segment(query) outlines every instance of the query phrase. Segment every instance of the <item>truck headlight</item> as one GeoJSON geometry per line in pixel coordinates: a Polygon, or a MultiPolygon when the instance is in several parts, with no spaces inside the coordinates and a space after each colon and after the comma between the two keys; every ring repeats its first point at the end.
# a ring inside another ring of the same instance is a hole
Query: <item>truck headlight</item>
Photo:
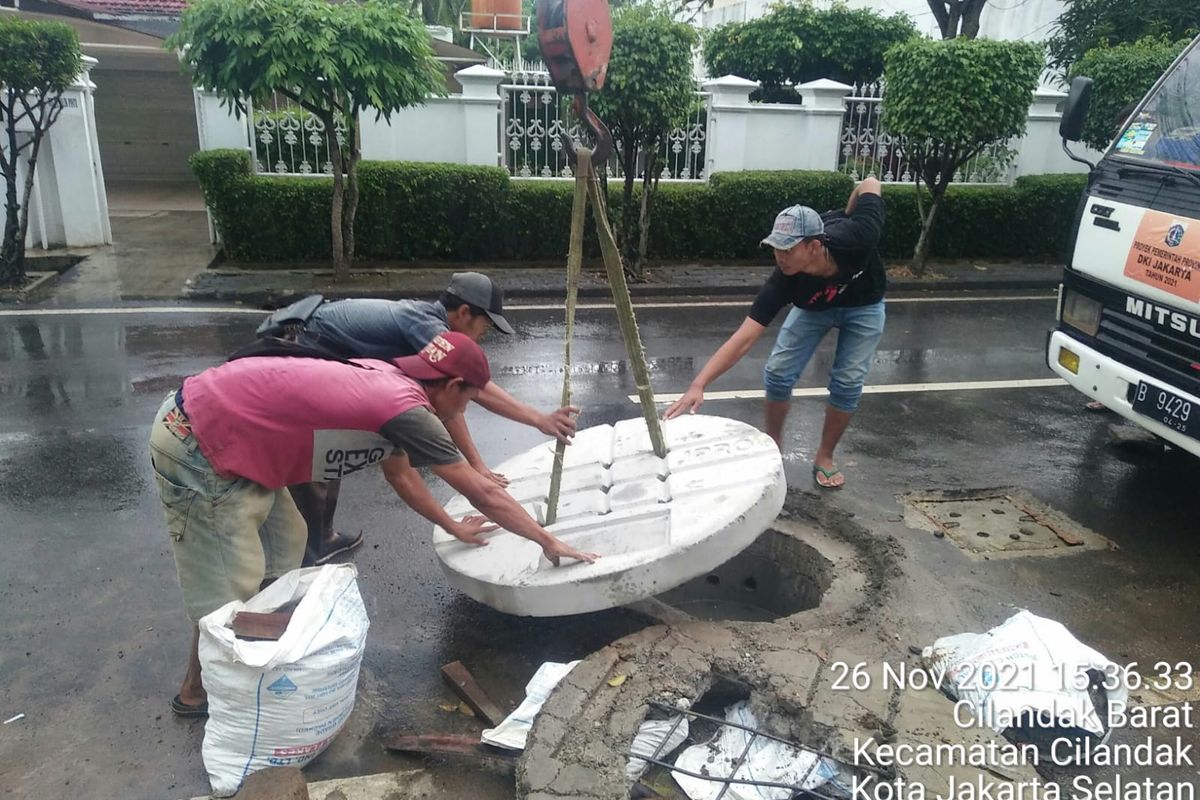
{"type": "Polygon", "coordinates": [[[1098,332],[1100,325],[1102,306],[1100,302],[1074,291],[1067,290],[1063,301],[1061,318],[1062,322],[1090,336],[1095,336],[1098,332]]]}

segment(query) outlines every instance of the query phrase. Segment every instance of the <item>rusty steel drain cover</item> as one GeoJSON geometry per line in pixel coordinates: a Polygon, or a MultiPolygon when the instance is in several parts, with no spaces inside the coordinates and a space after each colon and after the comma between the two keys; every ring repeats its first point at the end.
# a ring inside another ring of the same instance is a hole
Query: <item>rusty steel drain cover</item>
{"type": "Polygon", "coordinates": [[[932,531],[936,536],[948,538],[973,558],[1013,557],[1033,555],[1054,555],[1085,550],[1105,549],[1109,544],[1107,540],[1017,489],[989,489],[974,491],[935,492],[906,495],[906,520],[911,526],[932,531]]]}

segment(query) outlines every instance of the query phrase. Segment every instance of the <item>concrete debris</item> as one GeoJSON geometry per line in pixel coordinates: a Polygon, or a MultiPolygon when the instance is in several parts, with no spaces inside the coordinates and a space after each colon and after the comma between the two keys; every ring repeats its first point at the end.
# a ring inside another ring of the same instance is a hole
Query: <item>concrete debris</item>
{"type": "Polygon", "coordinates": [[[254,773],[248,777],[237,794],[237,800],[309,800],[310,796],[306,782],[299,767],[270,767],[254,773]]]}

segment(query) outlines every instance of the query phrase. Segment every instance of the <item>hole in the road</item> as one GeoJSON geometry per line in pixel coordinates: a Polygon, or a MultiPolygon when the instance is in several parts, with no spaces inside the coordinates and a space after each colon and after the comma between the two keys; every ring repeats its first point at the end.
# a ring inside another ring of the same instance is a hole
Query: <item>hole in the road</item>
{"type": "Polygon", "coordinates": [[[770,621],[817,607],[834,578],[831,562],[813,547],[779,531],[769,529],[743,552],[704,577],[695,579],[659,596],[660,601],[694,617],[709,620],[770,621]]]}
{"type": "MultiPolygon", "coordinates": [[[[728,774],[735,764],[747,763],[746,769],[737,771],[738,777],[766,778],[756,772],[782,768],[782,758],[802,774],[819,774],[824,780],[810,786],[821,787],[870,785],[866,773],[837,756],[826,740],[830,733],[797,716],[781,710],[774,698],[742,680],[713,672],[709,688],[685,711],[657,700],[649,703],[645,719],[649,724],[644,736],[659,748],[658,760],[695,773],[686,777],[662,764],[646,765],[644,773],[630,775],[655,793],[630,792],[630,797],[658,796],[667,800],[682,800],[733,796],[733,792],[722,791],[720,777],[728,774]],[[771,752],[750,755],[752,743],[763,742],[771,752]]],[[[885,724],[868,712],[858,720],[848,720],[838,734],[849,742],[855,735],[869,737],[868,727],[878,730],[885,724]]],[[[848,792],[833,794],[798,792],[796,798],[849,796],[848,792]]],[[[758,797],[783,797],[791,794],[754,794],[758,797]]]]}

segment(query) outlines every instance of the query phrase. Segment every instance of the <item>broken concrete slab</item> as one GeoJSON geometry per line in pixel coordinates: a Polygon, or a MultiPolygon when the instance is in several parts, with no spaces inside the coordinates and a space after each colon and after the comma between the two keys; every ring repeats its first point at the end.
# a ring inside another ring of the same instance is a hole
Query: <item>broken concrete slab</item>
{"type": "Polygon", "coordinates": [[[1024,763],[1006,764],[1007,758],[993,754],[1002,753],[1017,753],[1018,748],[987,727],[961,725],[954,715],[954,702],[934,688],[905,688],[898,697],[898,709],[892,724],[896,732],[896,741],[931,747],[951,746],[946,752],[955,755],[938,759],[945,766],[918,772],[914,768],[904,774],[914,779],[918,774],[934,794],[945,794],[951,773],[959,780],[973,779],[977,772],[989,772],[993,781],[999,778],[1019,785],[1038,779],[1033,765],[1024,763]],[[971,752],[993,753],[973,764],[968,756],[971,752]],[[959,747],[965,752],[962,758],[958,757],[959,747]]]}
{"type": "MultiPolygon", "coordinates": [[[[441,798],[446,796],[430,773],[422,769],[408,769],[391,772],[318,781],[307,784],[307,800],[411,800],[441,798]]],[[[211,800],[211,795],[202,795],[190,800],[211,800]]],[[[231,800],[245,800],[244,795],[239,793],[231,800]]]]}
{"type": "Polygon", "coordinates": [[[768,623],[700,621],[648,628],[617,641],[583,660],[548,699],[530,735],[517,772],[518,797],[597,799],[627,796],[630,788],[619,754],[627,753],[640,723],[651,713],[651,702],[682,710],[705,704],[721,705],[733,686],[741,686],[764,729],[771,734],[847,756],[855,738],[867,739],[888,730],[895,711],[894,692],[880,690],[842,703],[841,692],[833,692],[831,665],[835,659],[872,665],[872,674],[902,657],[898,643],[882,641],[859,624],[862,602],[884,596],[887,573],[878,569],[878,585],[867,586],[867,564],[863,554],[869,536],[847,518],[837,527],[822,531],[793,515],[775,520],[770,528],[809,544],[832,569],[832,577],[820,606],[768,623]],[[583,767],[590,779],[585,785],[559,775],[570,766],[583,767]],[[628,676],[617,688],[607,682],[617,673],[628,676]],[[844,718],[836,719],[834,705],[839,703],[844,718]]]}
{"type": "MultiPolygon", "coordinates": [[[[481,548],[466,544],[435,527],[433,545],[451,584],[473,598],[504,612],[527,616],[558,616],[611,608],[667,591],[720,565],[746,548],[770,525],[782,508],[786,487],[780,454],[773,441],[755,428],[736,420],[690,414],[671,421],[664,428],[669,450],[665,463],[653,455],[643,419],[636,419],[582,430],[567,450],[564,465],[564,490],[552,532],[578,549],[602,554],[596,564],[549,565],[536,544],[502,530],[488,535],[489,547],[481,548]]],[[[517,456],[496,467],[511,479],[509,493],[541,521],[545,516],[554,449],[549,442],[517,456]]],[[[460,517],[474,511],[460,495],[445,506],[451,516],[460,517]]]]}
{"type": "Polygon", "coordinates": [[[271,767],[251,774],[245,781],[236,796],[236,800],[309,800],[310,796],[302,771],[296,767],[271,767]]]}

